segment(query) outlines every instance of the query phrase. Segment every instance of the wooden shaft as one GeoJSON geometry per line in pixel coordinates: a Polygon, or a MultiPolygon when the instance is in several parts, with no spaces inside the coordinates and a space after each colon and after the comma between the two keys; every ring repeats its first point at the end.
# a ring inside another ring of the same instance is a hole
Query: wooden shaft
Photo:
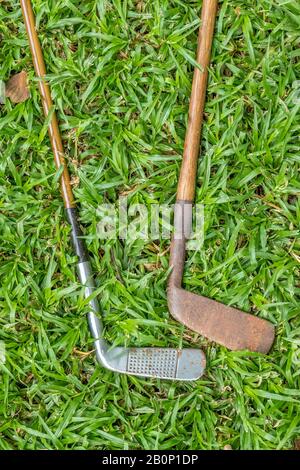
{"type": "MultiPolygon", "coordinates": [[[[45,79],[46,70],[40,43],[38,37],[35,27],[35,20],[30,0],[20,0],[22,10],[25,24],[33,60],[34,67],[36,75],[40,79],[39,84],[40,93],[42,98],[42,103],[44,112],[46,119],[53,106],[49,86],[45,79]]],[[[74,208],[75,204],[70,183],[70,179],[64,156],[62,141],[59,129],[57,118],[55,112],[53,112],[49,126],[49,136],[54,156],[55,164],[57,168],[63,167],[63,172],[61,178],[61,189],[65,207],[68,208],[74,208]]]]}
{"type": "Polygon", "coordinates": [[[177,200],[194,201],[198,157],[199,151],[201,131],[203,119],[203,114],[205,102],[208,73],[215,21],[218,1],[216,0],[203,0],[201,19],[201,25],[199,30],[197,56],[197,61],[201,67],[201,71],[196,67],[194,71],[191,96],[189,109],[188,124],[186,132],[183,157],[177,192],[177,200]]]}

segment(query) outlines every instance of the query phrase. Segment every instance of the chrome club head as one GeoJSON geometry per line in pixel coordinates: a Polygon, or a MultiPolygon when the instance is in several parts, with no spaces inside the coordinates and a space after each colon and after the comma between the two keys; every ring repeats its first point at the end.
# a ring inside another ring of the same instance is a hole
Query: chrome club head
{"type": "MultiPolygon", "coordinates": [[[[97,360],[103,366],[108,369],[116,372],[144,377],[150,377],[173,380],[191,381],[197,379],[202,376],[206,362],[204,353],[200,350],[196,349],[148,348],[132,348],[120,347],[112,348],[103,338],[103,326],[98,315],[100,311],[98,301],[95,299],[88,301],[91,309],[88,315],[89,328],[94,339],[97,360]]],[[[78,263],[78,275],[81,282],[84,286],[86,299],[90,297],[95,287],[89,261],[78,263]]]]}
{"type": "Polygon", "coordinates": [[[119,347],[110,349],[104,340],[96,340],[95,343],[97,360],[106,368],[116,372],[145,377],[149,377],[173,380],[192,381],[197,379],[202,376],[206,362],[204,353],[200,350],[194,349],[149,348],[131,348],[119,347]]]}

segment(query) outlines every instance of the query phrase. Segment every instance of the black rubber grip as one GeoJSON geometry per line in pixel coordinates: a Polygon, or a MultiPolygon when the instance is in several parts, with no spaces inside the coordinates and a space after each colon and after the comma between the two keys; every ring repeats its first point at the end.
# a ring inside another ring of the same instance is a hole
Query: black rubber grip
{"type": "Polygon", "coordinates": [[[84,262],[89,260],[89,256],[86,248],[84,240],[82,237],[83,235],[78,221],[78,217],[76,208],[65,208],[66,213],[66,217],[68,221],[71,226],[71,236],[72,242],[75,252],[79,259],[79,262],[84,262]]]}

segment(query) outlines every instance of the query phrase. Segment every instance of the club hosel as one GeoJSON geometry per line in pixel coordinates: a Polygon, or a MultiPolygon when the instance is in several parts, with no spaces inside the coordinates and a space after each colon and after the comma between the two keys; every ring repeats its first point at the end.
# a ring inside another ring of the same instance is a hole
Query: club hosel
{"type": "Polygon", "coordinates": [[[89,261],[89,256],[87,250],[85,246],[85,241],[84,241],[82,232],[78,221],[78,217],[76,208],[66,208],[66,217],[71,227],[71,234],[70,232],[73,247],[75,252],[78,257],[80,263],[84,262],[89,261]]]}
{"type": "MultiPolygon", "coordinates": [[[[80,282],[84,288],[84,294],[85,298],[89,298],[93,293],[96,288],[88,253],[85,244],[80,226],[78,221],[78,217],[76,208],[66,208],[66,217],[71,227],[71,234],[70,232],[73,247],[78,259],[77,270],[77,274],[80,282]]],[[[88,314],[88,320],[90,329],[92,336],[96,339],[100,338],[102,334],[103,328],[102,324],[96,314],[100,312],[100,307],[97,298],[93,298],[89,300],[90,310],[88,314]]]]}
{"type": "Polygon", "coordinates": [[[192,212],[193,204],[191,201],[183,200],[177,200],[174,209],[174,232],[171,244],[170,253],[170,266],[172,269],[168,283],[168,288],[175,287],[181,287],[182,278],[184,269],[186,245],[186,240],[190,237],[192,230],[192,212]]]}
{"type": "Polygon", "coordinates": [[[189,239],[192,229],[192,212],[193,204],[191,201],[183,200],[177,200],[174,207],[174,239],[176,240],[189,239]]]}
{"type": "Polygon", "coordinates": [[[89,328],[94,339],[102,341],[103,326],[101,321],[97,315],[97,313],[101,313],[99,303],[96,297],[90,298],[93,294],[96,288],[92,271],[91,265],[89,261],[86,261],[77,263],[77,272],[80,283],[84,286],[84,295],[87,300],[89,297],[89,306],[90,310],[88,313],[88,318],[89,328]]]}

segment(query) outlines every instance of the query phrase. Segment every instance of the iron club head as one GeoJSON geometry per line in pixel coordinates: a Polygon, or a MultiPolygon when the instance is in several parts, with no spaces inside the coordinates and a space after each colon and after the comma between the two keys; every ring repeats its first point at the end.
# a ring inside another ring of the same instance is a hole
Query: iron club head
{"type": "Polygon", "coordinates": [[[270,322],[208,298],[184,290],[181,285],[185,259],[186,236],[190,233],[192,216],[192,203],[185,201],[176,201],[174,217],[175,232],[171,245],[170,264],[172,272],[169,278],[167,294],[169,310],[172,316],[187,327],[207,338],[233,350],[249,350],[264,353],[268,353],[274,341],[275,331],[274,327],[270,322]]]}
{"type": "Polygon", "coordinates": [[[106,342],[102,339],[95,340],[96,355],[98,362],[106,368],[116,372],[132,375],[173,380],[188,381],[192,381],[197,379],[202,376],[206,362],[204,354],[201,350],[193,349],[150,348],[128,348],[124,347],[110,348],[106,342]]]}
{"type": "MultiPolygon", "coordinates": [[[[144,377],[151,377],[165,379],[187,381],[192,381],[198,379],[202,375],[205,368],[206,362],[204,353],[198,349],[146,348],[132,348],[120,347],[112,348],[103,338],[103,325],[97,313],[99,313],[99,305],[96,298],[88,301],[91,309],[88,315],[89,328],[94,339],[97,360],[103,366],[108,369],[116,372],[144,377]]],[[[78,276],[85,290],[85,295],[88,299],[95,288],[89,261],[78,263],[78,276]]]]}

